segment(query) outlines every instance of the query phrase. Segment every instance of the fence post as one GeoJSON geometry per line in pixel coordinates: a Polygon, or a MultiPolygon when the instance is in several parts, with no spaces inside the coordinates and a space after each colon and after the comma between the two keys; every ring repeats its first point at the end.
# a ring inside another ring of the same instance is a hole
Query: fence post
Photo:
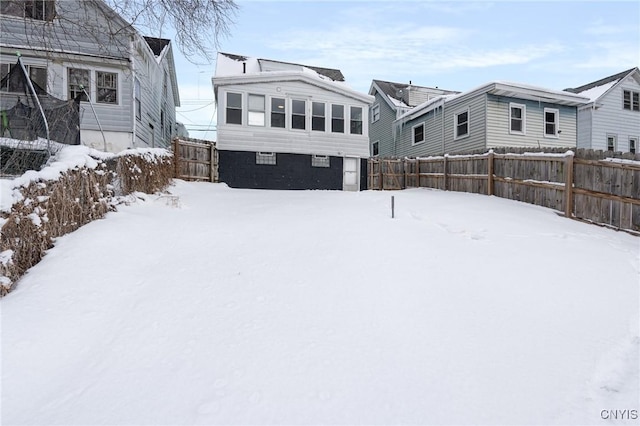
{"type": "Polygon", "coordinates": [[[215,151],[213,143],[209,144],[210,156],[210,182],[215,182],[215,160],[214,155],[215,157],[215,151]]]}
{"type": "Polygon", "coordinates": [[[179,147],[178,138],[174,138],[172,142],[173,153],[174,157],[174,176],[175,178],[179,178],[179,147]]]}
{"type": "Polygon", "coordinates": [[[385,160],[381,160],[379,163],[379,188],[377,189],[381,190],[384,190],[383,171],[383,167],[385,160]]]}
{"type": "Polygon", "coordinates": [[[566,153],[564,168],[565,166],[565,216],[571,218],[573,210],[573,166],[574,154],[571,150],[566,153]]]}
{"type": "Polygon", "coordinates": [[[444,154],[443,167],[443,180],[444,190],[447,191],[448,189],[448,179],[447,175],[448,163],[448,154],[444,154]]]}
{"type": "Polygon", "coordinates": [[[488,163],[488,167],[487,186],[487,195],[492,196],[494,193],[494,154],[493,150],[489,150],[487,159],[488,163]]]}
{"type": "Polygon", "coordinates": [[[416,185],[419,189],[420,185],[420,158],[416,158],[416,185]]]}

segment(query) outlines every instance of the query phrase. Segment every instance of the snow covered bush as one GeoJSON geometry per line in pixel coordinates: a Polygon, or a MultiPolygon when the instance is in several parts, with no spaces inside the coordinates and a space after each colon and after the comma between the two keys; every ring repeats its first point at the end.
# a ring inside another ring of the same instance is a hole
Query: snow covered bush
{"type": "Polygon", "coordinates": [[[10,182],[10,187],[3,184],[2,203],[3,210],[0,223],[0,297],[9,292],[17,280],[31,267],[38,263],[52,245],[55,238],[73,231],[85,224],[103,217],[109,211],[114,210],[118,196],[138,192],[152,193],[163,190],[171,182],[172,162],[171,153],[162,149],[140,150],[129,150],[117,155],[106,154],[84,147],[66,147],[49,166],[39,172],[31,171],[10,182]]]}

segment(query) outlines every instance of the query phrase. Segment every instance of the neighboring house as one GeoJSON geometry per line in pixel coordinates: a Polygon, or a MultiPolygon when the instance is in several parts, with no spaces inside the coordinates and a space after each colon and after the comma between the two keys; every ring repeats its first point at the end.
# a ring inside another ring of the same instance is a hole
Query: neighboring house
{"type": "Polygon", "coordinates": [[[369,92],[375,98],[371,110],[370,139],[372,156],[397,156],[393,127],[393,122],[411,109],[429,100],[442,95],[455,94],[459,92],[427,87],[399,83],[377,80],[373,80],[369,92]]]}
{"type": "MultiPolygon", "coordinates": [[[[135,147],[168,147],[175,130],[175,108],[180,105],[172,47],[170,40],[142,36],[127,22],[101,1],[63,0],[2,0],[0,4],[0,78],[7,74],[16,61],[16,50],[20,53],[32,80],[52,95],[61,99],[69,99],[81,95],[80,139],[83,144],[113,152],[135,147]],[[89,96],[82,93],[82,86],[89,96]]],[[[9,87],[2,87],[0,105],[2,109],[13,106],[20,95],[9,87]]]]}
{"type": "Polygon", "coordinates": [[[640,70],[636,67],[582,86],[564,90],[589,98],[591,102],[578,108],[578,147],[607,151],[615,151],[637,153],[639,149],[640,135],[640,70]]]}
{"type": "Polygon", "coordinates": [[[394,121],[394,130],[396,134],[396,156],[416,156],[435,155],[501,147],[576,147],[576,122],[577,108],[588,103],[588,98],[562,91],[556,91],[526,85],[504,82],[491,82],[469,91],[452,95],[444,95],[428,101],[407,112],[394,121]]]}
{"type": "Polygon", "coordinates": [[[275,189],[333,189],[356,190],[366,188],[366,160],[369,156],[369,107],[373,100],[371,96],[353,90],[345,85],[343,75],[339,70],[219,53],[217,57],[216,72],[212,80],[218,112],[217,129],[217,147],[219,151],[219,179],[232,187],[275,189]]]}

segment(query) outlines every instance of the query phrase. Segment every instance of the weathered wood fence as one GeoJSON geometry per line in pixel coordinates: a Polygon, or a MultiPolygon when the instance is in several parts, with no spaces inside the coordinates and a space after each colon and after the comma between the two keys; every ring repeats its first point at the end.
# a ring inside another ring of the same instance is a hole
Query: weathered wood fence
{"type": "Polygon", "coordinates": [[[422,158],[384,159],[370,159],[368,165],[368,189],[396,190],[411,187],[425,187],[445,190],[486,194],[525,202],[546,207],[563,212],[566,216],[640,233],[640,161],[613,159],[594,160],[576,157],[570,152],[563,154],[528,153],[522,154],[501,154],[490,152],[476,155],[450,155],[422,158]]]}
{"type": "Polygon", "coordinates": [[[199,181],[218,182],[218,153],[215,143],[210,141],[203,141],[195,139],[188,139],[174,138],[172,145],[174,156],[175,178],[191,181],[199,181]]]}

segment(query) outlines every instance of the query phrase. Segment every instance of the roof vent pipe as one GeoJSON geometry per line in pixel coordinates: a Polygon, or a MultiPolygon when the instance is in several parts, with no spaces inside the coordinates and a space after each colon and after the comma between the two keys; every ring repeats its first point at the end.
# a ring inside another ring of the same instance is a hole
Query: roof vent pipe
{"type": "Polygon", "coordinates": [[[243,62],[243,74],[247,73],[246,72],[246,62],[243,62]]]}

